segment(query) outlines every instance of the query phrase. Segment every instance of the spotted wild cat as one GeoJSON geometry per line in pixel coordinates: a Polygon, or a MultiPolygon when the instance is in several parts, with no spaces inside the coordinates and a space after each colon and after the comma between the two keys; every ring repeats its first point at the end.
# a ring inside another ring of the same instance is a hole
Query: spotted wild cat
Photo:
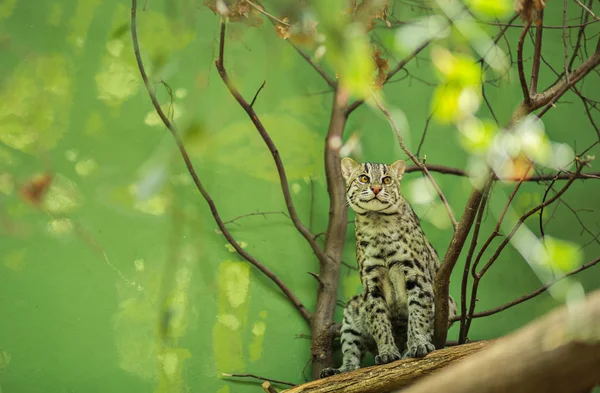
{"type": "MultiPolygon", "coordinates": [[[[435,349],[432,343],[434,311],[434,300],[433,283],[439,264],[438,255],[421,228],[419,220],[409,203],[400,193],[400,182],[406,167],[404,161],[397,161],[390,165],[371,163],[360,164],[349,158],[344,158],[341,163],[342,173],[346,183],[346,195],[349,206],[355,211],[356,253],[364,293],[350,299],[345,309],[341,332],[343,363],[340,368],[329,368],[322,371],[321,377],[358,369],[362,356],[367,349],[377,354],[375,360],[377,364],[388,363],[404,357],[423,357],[435,349]]],[[[450,318],[456,314],[456,303],[449,298],[450,318]]]]}

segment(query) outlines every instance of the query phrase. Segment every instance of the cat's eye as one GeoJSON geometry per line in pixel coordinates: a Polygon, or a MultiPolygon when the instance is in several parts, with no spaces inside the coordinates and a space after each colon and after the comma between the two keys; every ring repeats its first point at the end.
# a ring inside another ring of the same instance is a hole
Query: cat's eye
{"type": "Polygon", "coordinates": [[[383,184],[387,185],[391,184],[392,180],[391,177],[387,176],[382,179],[383,184]]]}
{"type": "Polygon", "coordinates": [[[369,177],[365,175],[362,175],[359,177],[359,181],[362,183],[368,183],[370,179],[369,178],[369,177]]]}

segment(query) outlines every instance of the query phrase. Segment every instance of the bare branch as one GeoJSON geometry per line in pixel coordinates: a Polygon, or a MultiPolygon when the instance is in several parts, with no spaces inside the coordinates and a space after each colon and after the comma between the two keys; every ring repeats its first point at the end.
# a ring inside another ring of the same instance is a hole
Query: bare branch
{"type": "Polygon", "coordinates": [[[597,21],[600,20],[600,18],[593,13],[592,10],[578,0],[574,0],[575,2],[576,3],[582,8],[597,21]]]}
{"type": "MultiPolygon", "coordinates": [[[[532,163],[531,163],[528,169],[517,184],[508,199],[494,229],[478,253],[472,268],[473,283],[471,293],[470,307],[468,313],[460,320],[466,319],[463,338],[466,339],[471,325],[472,320],[471,316],[474,314],[477,298],[477,293],[482,274],[477,274],[477,267],[483,255],[495,237],[500,236],[500,229],[506,213],[511,205],[518,191],[531,167],[532,163]]],[[[464,314],[464,310],[460,312],[464,314]]]]}
{"type": "Polygon", "coordinates": [[[330,327],[335,324],[334,315],[337,297],[337,291],[341,266],[341,257],[346,238],[347,220],[347,208],[345,202],[346,191],[341,169],[339,147],[347,119],[345,115],[348,104],[348,93],[339,86],[335,91],[327,136],[325,142],[325,168],[328,192],[330,201],[329,210],[329,220],[324,248],[329,260],[320,263],[319,276],[324,283],[323,287],[319,288],[316,307],[311,325],[312,335],[312,371],[313,379],[317,379],[322,369],[332,365],[332,351],[333,333],[330,327]]]}
{"type": "Polygon", "coordinates": [[[543,21],[544,10],[542,9],[539,13],[539,22],[536,28],[534,50],[531,80],[529,94],[531,96],[535,95],[537,92],[541,55],[543,34],[543,29],[542,25],[543,21]]]}
{"type": "Polygon", "coordinates": [[[433,342],[437,349],[444,347],[446,341],[449,315],[448,310],[449,282],[450,276],[463,247],[474,221],[477,209],[483,196],[483,190],[474,187],[465,206],[464,212],[441,264],[434,282],[435,303],[434,338],[433,342]]]}
{"type": "Polygon", "coordinates": [[[433,178],[425,165],[419,161],[409,149],[405,145],[399,129],[392,117],[390,113],[374,95],[373,99],[377,106],[386,117],[388,120],[397,137],[399,144],[402,149],[411,159],[417,166],[421,167],[423,171],[430,181],[445,207],[450,220],[455,231],[458,225],[450,207],[443,193],[433,178]]]}
{"type": "Polygon", "coordinates": [[[137,10],[137,0],[132,0],[131,15],[131,32],[135,56],[139,70],[153,105],[157,113],[172,135],[179,149],[186,166],[197,188],[209,206],[214,219],[223,234],[227,240],[234,248],[238,254],[258,269],[276,284],[288,298],[306,321],[310,321],[311,317],[310,313],[302,303],[282,281],[275,274],[242,248],[232,236],[221,219],[215,204],[207,191],[201,182],[194,168],[190,158],[184,146],[179,133],[174,123],[169,120],[160,106],[154,92],[154,90],[148,78],[141,58],[137,34],[136,14],[137,10]]]}
{"type": "Polygon", "coordinates": [[[233,223],[238,220],[247,217],[253,216],[257,216],[259,215],[264,217],[262,218],[266,218],[266,215],[271,215],[280,214],[286,217],[286,218],[290,218],[287,214],[282,211],[269,211],[265,212],[256,212],[248,213],[235,217],[234,218],[224,222],[225,225],[233,223]]]}
{"type": "Polygon", "coordinates": [[[549,88],[543,93],[536,95],[533,101],[533,110],[540,108],[545,105],[545,108],[538,113],[538,117],[542,117],[558,100],[566,92],[599,64],[600,64],[600,51],[596,50],[596,52],[585,61],[569,75],[569,80],[562,79],[562,80],[549,88]]]}
{"type": "Polygon", "coordinates": [[[287,40],[298,53],[312,66],[315,71],[321,75],[321,76],[327,83],[331,88],[335,89],[337,85],[337,81],[333,79],[317,64],[310,58],[310,56],[303,51],[296,45],[291,41],[287,40]]]}
{"type": "MultiPolygon", "coordinates": [[[[573,53],[569,62],[568,71],[571,72],[574,63],[577,57],[579,49],[581,48],[582,39],[584,35],[585,30],[590,14],[585,12],[584,11],[583,20],[584,25],[579,28],[579,30],[576,43],[573,49],[573,53]]],[[[588,4],[591,8],[594,0],[589,0],[588,4]]]]}
{"type": "Polygon", "coordinates": [[[523,94],[523,97],[525,105],[530,105],[531,99],[525,77],[523,62],[523,50],[524,40],[531,26],[531,22],[528,22],[526,26],[523,29],[519,37],[517,49],[517,63],[519,79],[523,94]]]}
{"type": "Polygon", "coordinates": [[[266,79],[261,85],[255,94],[250,104],[250,107],[254,107],[253,106],[259,94],[264,87],[266,83],[266,79]]]}
{"type": "Polygon", "coordinates": [[[294,225],[298,231],[307,241],[315,254],[320,261],[326,261],[327,257],[310,232],[304,225],[298,217],[288,185],[287,176],[277,148],[254,110],[243,97],[231,81],[224,66],[224,53],[225,33],[226,23],[222,20],[221,25],[219,55],[215,63],[218,71],[222,79],[230,92],[249,117],[270,151],[275,163],[277,170],[283,195],[289,215],[294,225]]]}
{"type": "MultiPolygon", "coordinates": [[[[461,169],[440,165],[430,164],[426,164],[427,169],[431,172],[435,172],[443,174],[448,174],[457,176],[468,177],[469,173],[461,169]]],[[[557,179],[558,180],[570,180],[574,173],[567,172],[563,172],[559,174],[538,175],[529,177],[524,180],[526,182],[534,182],[557,179]]],[[[600,172],[593,172],[589,173],[580,173],[577,178],[580,179],[600,179],[600,172]]],[[[405,173],[417,172],[418,171],[424,171],[420,166],[408,166],[405,173]]],[[[520,179],[512,177],[510,178],[500,178],[493,174],[493,180],[512,181],[520,181],[520,179]]]]}
{"type": "MultiPolygon", "coordinates": [[[[337,85],[337,81],[332,78],[317,64],[310,58],[310,56],[301,49],[295,44],[291,40],[287,39],[286,41],[300,54],[327,83],[330,87],[335,89],[337,85]]],[[[248,0],[244,0],[268,18],[273,24],[277,23],[289,28],[291,25],[277,18],[271,14],[265,11],[262,5],[259,6],[255,4],[248,0]]]]}
{"type": "Polygon", "coordinates": [[[253,374],[237,374],[225,373],[221,373],[222,376],[228,378],[247,378],[256,379],[260,381],[267,381],[275,383],[290,386],[292,387],[297,385],[295,384],[280,380],[264,377],[253,374]]]}
{"type": "MultiPolygon", "coordinates": [[[[574,275],[591,267],[599,263],[600,261],[600,257],[584,264],[578,268],[573,270],[545,285],[530,293],[499,306],[491,309],[473,314],[470,318],[479,318],[489,316],[500,312],[522,303],[535,297],[545,292],[559,281],[567,277],[574,275]]],[[[456,321],[461,319],[461,316],[456,316],[451,320],[456,321]]]]}
{"type": "MultiPolygon", "coordinates": [[[[504,248],[510,241],[517,231],[527,218],[555,201],[563,194],[564,194],[574,181],[575,177],[571,178],[555,195],[539,205],[531,209],[522,216],[519,219],[509,234],[505,238],[494,254],[478,274],[479,277],[482,277],[497,259],[504,248]]],[[[578,168],[576,173],[580,173],[583,168],[586,161],[578,161],[578,168]]]]}
{"type": "Polygon", "coordinates": [[[458,342],[461,344],[465,343],[467,338],[468,330],[466,323],[467,309],[466,298],[469,273],[472,258],[476,247],[483,216],[493,182],[490,178],[484,189],[484,194],[478,208],[478,211],[473,235],[468,253],[466,259],[461,286],[461,309],[462,317],[460,320],[460,329],[458,342]]]}
{"type": "Polygon", "coordinates": [[[569,76],[568,63],[569,57],[568,52],[567,35],[567,31],[566,27],[567,23],[567,0],[563,0],[563,34],[562,34],[564,50],[564,72],[566,80],[569,81],[569,76]]]}

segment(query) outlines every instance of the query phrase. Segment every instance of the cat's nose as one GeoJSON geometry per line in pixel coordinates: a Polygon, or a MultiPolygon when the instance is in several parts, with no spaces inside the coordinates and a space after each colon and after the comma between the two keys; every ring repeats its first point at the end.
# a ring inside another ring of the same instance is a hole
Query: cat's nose
{"type": "Polygon", "coordinates": [[[371,189],[375,195],[379,195],[377,194],[381,191],[381,187],[377,186],[371,186],[371,189]]]}

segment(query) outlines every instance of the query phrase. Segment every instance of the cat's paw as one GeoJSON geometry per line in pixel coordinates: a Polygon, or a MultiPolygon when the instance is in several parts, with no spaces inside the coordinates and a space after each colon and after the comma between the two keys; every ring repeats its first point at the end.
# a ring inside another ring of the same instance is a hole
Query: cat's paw
{"type": "Polygon", "coordinates": [[[408,343],[408,347],[403,357],[404,358],[421,358],[425,356],[435,350],[435,346],[431,343],[425,340],[415,340],[415,341],[408,343]]]}
{"type": "Polygon", "coordinates": [[[320,374],[320,378],[325,378],[334,375],[339,374],[341,371],[338,369],[330,367],[331,368],[326,368],[322,370],[320,374]]]}
{"type": "Polygon", "coordinates": [[[399,360],[401,357],[400,353],[396,351],[392,351],[390,352],[384,352],[379,354],[375,356],[375,363],[379,365],[384,364],[390,363],[394,361],[399,360]]]}

